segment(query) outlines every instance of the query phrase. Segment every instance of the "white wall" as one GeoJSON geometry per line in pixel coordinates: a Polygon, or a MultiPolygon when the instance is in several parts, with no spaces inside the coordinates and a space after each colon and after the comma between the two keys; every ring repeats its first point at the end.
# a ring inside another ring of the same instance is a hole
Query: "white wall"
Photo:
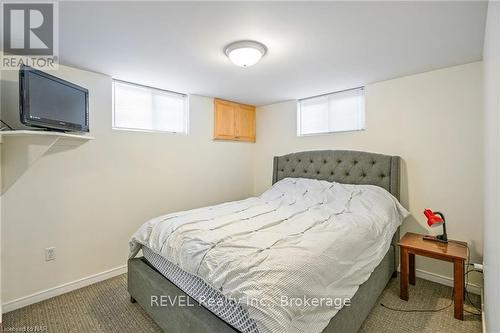
{"type": "MultiPolygon", "coordinates": [[[[296,138],[295,102],[286,102],[259,108],[257,116],[257,144],[212,142],[212,99],[193,95],[191,102],[191,132],[190,136],[116,131],[111,130],[111,79],[103,75],[63,67],[55,74],[90,89],[91,131],[96,139],[76,147],[56,147],[17,177],[5,176],[1,218],[2,301],[5,303],[30,294],[124,265],[126,261],[129,236],[147,219],[161,214],[259,194],[271,184],[272,157],[295,151],[315,149],[354,149],[400,155],[403,159],[402,203],[414,214],[403,226],[403,231],[427,232],[421,212],[426,207],[445,211],[449,224],[450,237],[470,241],[473,259],[482,256],[483,185],[481,173],[483,169],[483,121],[481,115],[481,63],[474,63],[368,85],[367,90],[367,131],[296,138]],[[57,247],[57,260],[44,262],[44,249],[50,246],[57,247]]],[[[438,262],[418,259],[416,268],[451,277],[451,266],[438,262]]],[[[16,86],[16,72],[4,72],[2,78],[2,98],[17,98],[9,87],[16,86]]],[[[9,163],[3,154],[3,172],[9,163]]],[[[4,142],[1,151],[8,150],[4,142]]]]}
{"type": "MultiPolygon", "coordinates": [[[[482,255],[483,187],[483,123],[481,111],[482,91],[481,62],[468,64],[372,84],[366,86],[366,130],[364,131],[305,137],[296,137],[296,103],[292,101],[257,108],[257,139],[254,162],[255,170],[255,193],[259,194],[271,184],[272,167],[272,157],[298,151],[322,149],[349,149],[375,152],[401,156],[403,160],[401,201],[413,214],[403,225],[402,234],[408,231],[423,233],[429,232],[422,212],[426,207],[444,212],[448,222],[449,237],[468,241],[472,250],[472,258],[480,260],[482,255]]],[[[453,276],[451,264],[418,258],[417,269],[449,277],[453,276]]],[[[431,230],[435,233],[442,230],[431,230]]]]}
{"type": "Polygon", "coordinates": [[[500,321],[498,317],[500,313],[500,289],[498,285],[500,278],[500,191],[499,187],[500,181],[500,64],[500,3],[495,1],[489,1],[485,39],[484,56],[484,99],[485,121],[485,202],[484,244],[485,302],[485,318],[487,332],[500,332],[500,321]]]}
{"type": "MultiPolygon", "coordinates": [[[[190,106],[190,136],[181,135],[116,131],[111,130],[111,78],[104,75],[62,67],[55,75],[84,86],[90,90],[90,128],[95,139],[78,147],[56,147],[16,178],[6,176],[2,204],[2,301],[6,303],[18,298],[126,264],[128,252],[128,239],[137,228],[148,219],[165,213],[243,198],[251,195],[253,190],[252,145],[243,143],[214,142],[211,138],[213,125],[212,98],[192,96],[190,106]],[[56,246],[57,260],[44,262],[44,248],[56,246]]],[[[17,72],[3,72],[2,77],[3,98],[18,98],[10,87],[17,87],[17,72]]],[[[22,156],[27,151],[18,151],[22,156]]]]}

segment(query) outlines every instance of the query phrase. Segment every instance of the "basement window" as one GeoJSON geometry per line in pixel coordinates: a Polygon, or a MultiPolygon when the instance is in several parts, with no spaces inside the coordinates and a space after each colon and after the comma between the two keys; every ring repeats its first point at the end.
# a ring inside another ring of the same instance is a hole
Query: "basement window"
{"type": "Polygon", "coordinates": [[[117,80],[113,80],[113,120],[112,125],[113,129],[138,131],[157,132],[164,132],[188,134],[188,120],[189,116],[188,107],[188,96],[185,94],[163,90],[141,85],[117,80]]]}
{"type": "Polygon", "coordinates": [[[298,101],[297,118],[297,136],[304,136],[339,132],[365,130],[365,101],[364,88],[362,87],[319,96],[302,99],[298,101]]]}

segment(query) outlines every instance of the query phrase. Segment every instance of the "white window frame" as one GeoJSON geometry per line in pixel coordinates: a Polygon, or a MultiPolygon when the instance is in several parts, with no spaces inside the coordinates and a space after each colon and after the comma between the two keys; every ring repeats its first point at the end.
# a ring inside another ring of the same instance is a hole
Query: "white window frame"
{"type": "Polygon", "coordinates": [[[190,135],[190,99],[188,94],[185,94],[168,90],[162,89],[140,84],[122,80],[116,79],[112,79],[112,130],[125,131],[141,132],[152,133],[165,133],[169,134],[190,135]],[[161,130],[150,129],[130,128],[117,126],[115,122],[115,82],[122,84],[125,84],[162,92],[170,94],[182,96],[185,102],[184,106],[185,118],[185,127],[186,131],[184,132],[167,131],[161,130]]]}
{"type": "Polygon", "coordinates": [[[304,98],[297,100],[297,120],[296,118],[297,124],[296,128],[297,130],[297,136],[302,137],[323,135],[327,135],[337,133],[355,132],[362,131],[366,130],[366,101],[365,88],[363,85],[362,87],[358,87],[334,92],[310,97],[304,98]],[[333,95],[340,93],[344,93],[347,92],[355,90],[361,90],[362,94],[363,112],[363,124],[362,128],[357,129],[343,130],[333,130],[321,132],[314,133],[310,133],[302,134],[302,125],[301,102],[312,99],[333,95]]]}

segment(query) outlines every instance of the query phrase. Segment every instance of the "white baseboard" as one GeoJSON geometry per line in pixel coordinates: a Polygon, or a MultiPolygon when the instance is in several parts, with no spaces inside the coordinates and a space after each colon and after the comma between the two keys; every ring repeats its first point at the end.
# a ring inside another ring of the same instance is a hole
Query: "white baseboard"
{"type": "Polygon", "coordinates": [[[124,265],[99,273],[80,279],[51,288],[34,293],[2,304],[2,312],[6,313],[20,308],[29,305],[54,297],[101,281],[123,274],[127,272],[127,266],[124,265]]]}
{"type": "MultiPolygon", "coordinates": [[[[127,272],[127,266],[123,265],[115,268],[80,279],[38,292],[2,304],[2,313],[6,313],[59,295],[105,280],[125,273],[127,272]]],[[[448,277],[422,270],[416,268],[416,276],[420,278],[451,287],[453,286],[453,278],[448,277]]],[[[469,292],[480,295],[481,293],[481,287],[475,284],[469,283],[467,287],[469,292]]]]}
{"type": "MultiPolygon", "coordinates": [[[[448,286],[453,287],[453,279],[449,277],[426,271],[418,269],[416,269],[416,277],[417,277],[434,282],[444,285],[448,286]]],[[[481,294],[481,287],[475,284],[469,282],[467,285],[467,290],[471,293],[479,295],[481,294]]]]}

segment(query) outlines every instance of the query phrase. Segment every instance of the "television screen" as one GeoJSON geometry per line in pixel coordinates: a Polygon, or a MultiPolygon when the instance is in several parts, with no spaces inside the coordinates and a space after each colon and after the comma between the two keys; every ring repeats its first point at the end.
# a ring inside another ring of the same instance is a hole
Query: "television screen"
{"type": "Polygon", "coordinates": [[[88,120],[88,90],[82,87],[48,74],[28,67],[23,67],[20,71],[20,94],[21,122],[25,125],[65,131],[89,131],[88,120]]]}

